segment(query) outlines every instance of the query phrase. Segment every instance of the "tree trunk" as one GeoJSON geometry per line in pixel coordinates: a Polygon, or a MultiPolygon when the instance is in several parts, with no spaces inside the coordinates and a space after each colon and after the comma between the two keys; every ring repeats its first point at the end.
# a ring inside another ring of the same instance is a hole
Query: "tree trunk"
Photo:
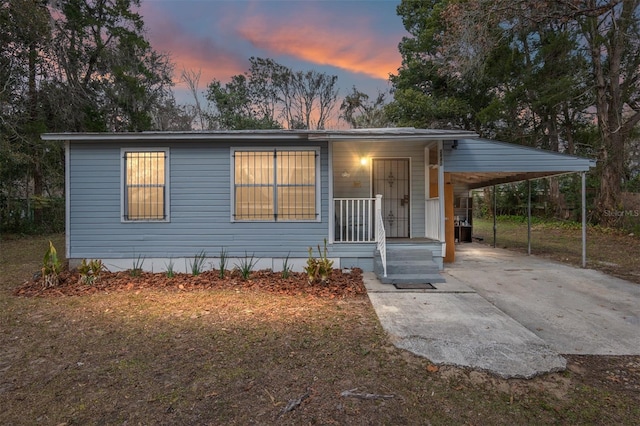
{"type": "Polygon", "coordinates": [[[621,185],[624,168],[624,136],[619,133],[603,134],[603,148],[599,159],[602,164],[600,172],[600,190],[596,202],[596,212],[599,222],[609,226],[614,225],[618,217],[616,212],[619,208],[619,203],[621,191],[621,185]]]}

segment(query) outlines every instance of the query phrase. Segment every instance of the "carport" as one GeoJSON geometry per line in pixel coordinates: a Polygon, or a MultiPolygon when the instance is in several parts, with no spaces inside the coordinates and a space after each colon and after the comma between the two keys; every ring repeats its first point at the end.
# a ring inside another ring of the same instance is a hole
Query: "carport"
{"type": "MultiPolygon", "coordinates": [[[[586,172],[597,164],[595,160],[539,149],[485,139],[461,139],[453,141],[448,141],[443,144],[443,162],[445,193],[445,237],[447,254],[444,261],[453,261],[455,254],[455,240],[463,236],[464,227],[459,225],[461,221],[460,214],[469,217],[472,212],[461,200],[467,199],[470,190],[488,187],[494,187],[500,184],[531,180],[580,172],[581,178],[582,257],[582,266],[586,268],[586,172]],[[459,226],[457,237],[455,226],[459,226]]],[[[531,250],[531,189],[529,184],[528,205],[528,226],[529,254],[531,250]]],[[[494,238],[496,230],[495,217],[494,213],[494,238]]]]}

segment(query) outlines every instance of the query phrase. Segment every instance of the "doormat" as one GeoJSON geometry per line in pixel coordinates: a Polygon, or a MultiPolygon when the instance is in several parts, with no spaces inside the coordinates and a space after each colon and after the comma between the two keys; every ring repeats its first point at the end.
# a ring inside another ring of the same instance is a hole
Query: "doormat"
{"type": "Polygon", "coordinates": [[[428,283],[394,283],[394,286],[398,289],[437,289],[432,284],[428,283]]]}

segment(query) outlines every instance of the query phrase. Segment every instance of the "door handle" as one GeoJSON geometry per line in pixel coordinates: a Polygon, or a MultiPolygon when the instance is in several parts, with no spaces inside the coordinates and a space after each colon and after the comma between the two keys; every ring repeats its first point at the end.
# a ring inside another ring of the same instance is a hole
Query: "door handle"
{"type": "Polygon", "coordinates": [[[408,205],[409,203],[409,195],[405,195],[404,197],[400,199],[400,205],[403,206],[408,205]]]}

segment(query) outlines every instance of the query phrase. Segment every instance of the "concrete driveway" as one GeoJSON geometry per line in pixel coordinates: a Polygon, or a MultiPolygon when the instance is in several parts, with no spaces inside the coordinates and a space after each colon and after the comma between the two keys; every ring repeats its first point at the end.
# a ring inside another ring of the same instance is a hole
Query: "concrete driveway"
{"type": "Polygon", "coordinates": [[[616,278],[594,270],[577,268],[540,258],[475,244],[457,245],[457,261],[445,270],[447,274],[466,283],[480,295],[545,341],[554,350],[563,354],[615,355],[640,355],[640,285],[616,278]]]}
{"type": "Polygon", "coordinates": [[[373,274],[365,274],[365,284],[370,299],[383,326],[396,346],[425,357],[437,364],[466,366],[489,371],[502,377],[532,377],[539,374],[563,370],[567,363],[560,354],[640,355],[640,286],[595,271],[579,269],[538,258],[476,244],[457,245],[456,262],[445,269],[446,283],[437,285],[437,290],[396,290],[393,286],[381,284],[373,274]]]}

